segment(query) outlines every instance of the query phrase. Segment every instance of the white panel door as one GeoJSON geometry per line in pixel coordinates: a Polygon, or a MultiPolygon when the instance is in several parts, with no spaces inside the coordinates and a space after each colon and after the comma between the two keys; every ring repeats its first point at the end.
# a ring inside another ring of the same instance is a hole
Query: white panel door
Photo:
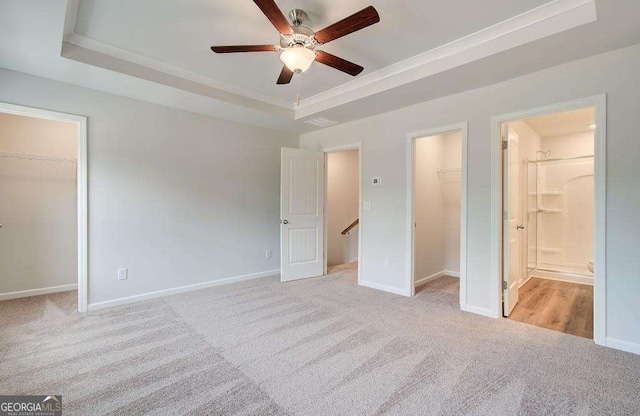
{"type": "Polygon", "coordinates": [[[281,161],[281,278],[283,282],[319,276],[323,274],[324,268],[324,191],[325,171],[324,152],[282,148],[281,161]]]}
{"type": "Polygon", "coordinates": [[[505,126],[504,136],[503,140],[507,140],[508,145],[504,152],[503,163],[504,186],[503,209],[505,213],[503,229],[504,253],[503,278],[505,283],[504,294],[504,316],[509,316],[518,301],[520,276],[522,268],[520,262],[521,235],[520,231],[523,227],[520,222],[521,212],[519,205],[520,197],[520,166],[518,144],[518,137],[514,132],[510,132],[508,126],[505,126]]]}

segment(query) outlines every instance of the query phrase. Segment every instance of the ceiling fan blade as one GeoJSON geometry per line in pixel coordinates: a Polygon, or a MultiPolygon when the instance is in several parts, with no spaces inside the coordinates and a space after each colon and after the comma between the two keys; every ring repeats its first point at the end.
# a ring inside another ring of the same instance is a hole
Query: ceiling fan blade
{"type": "Polygon", "coordinates": [[[273,0],[254,0],[254,2],[261,10],[271,22],[280,34],[290,35],[293,34],[293,30],[287,20],[273,0]]]}
{"type": "Polygon", "coordinates": [[[318,43],[323,44],[354,32],[379,22],[380,18],[377,11],[372,5],[330,26],[315,33],[315,39],[318,43]]]}
{"type": "Polygon", "coordinates": [[[361,73],[365,69],[358,65],[323,51],[318,51],[316,55],[315,61],[329,66],[351,75],[355,76],[361,73]]]}
{"type": "Polygon", "coordinates": [[[286,84],[290,83],[291,80],[294,74],[286,65],[284,65],[277,82],[278,85],[286,84]]]}
{"type": "Polygon", "coordinates": [[[271,45],[238,45],[236,46],[212,46],[211,50],[216,53],[228,53],[251,52],[270,52],[278,50],[275,46],[271,45]]]}

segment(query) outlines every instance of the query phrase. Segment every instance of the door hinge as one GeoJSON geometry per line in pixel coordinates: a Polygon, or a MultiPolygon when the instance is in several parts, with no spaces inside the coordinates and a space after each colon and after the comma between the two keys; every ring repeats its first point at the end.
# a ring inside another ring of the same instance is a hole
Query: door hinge
{"type": "Polygon", "coordinates": [[[508,283],[507,281],[503,281],[503,290],[507,290],[508,288],[508,283]]]}
{"type": "Polygon", "coordinates": [[[503,142],[502,140],[502,149],[504,150],[508,149],[508,141],[504,140],[503,142]]]}

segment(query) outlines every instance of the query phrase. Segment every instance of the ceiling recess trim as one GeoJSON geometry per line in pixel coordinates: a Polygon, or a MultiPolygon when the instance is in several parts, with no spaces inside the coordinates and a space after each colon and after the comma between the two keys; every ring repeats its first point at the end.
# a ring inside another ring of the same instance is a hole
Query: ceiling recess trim
{"type": "Polygon", "coordinates": [[[78,0],[68,0],[62,53],[64,57],[183,90],[287,118],[297,120],[422,79],[555,34],[592,22],[597,19],[595,0],[555,0],[519,15],[449,43],[394,64],[331,89],[301,100],[298,106],[270,97],[259,94],[177,67],[73,33],[77,16],[78,0]]]}
{"type": "Polygon", "coordinates": [[[392,65],[311,97],[303,99],[295,113],[295,118],[299,119],[409,83],[438,73],[443,72],[534,41],[595,21],[597,18],[595,0],[556,0],[454,41],[392,65]]]}

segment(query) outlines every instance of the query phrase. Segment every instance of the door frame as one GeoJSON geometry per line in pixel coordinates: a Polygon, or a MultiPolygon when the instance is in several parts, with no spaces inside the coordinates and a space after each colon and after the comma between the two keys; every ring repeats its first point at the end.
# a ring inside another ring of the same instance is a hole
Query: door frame
{"type": "Polygon", "coordinates": [[[606,345],[606,185],[606,110],[607,98],[606,93],[531,109],[494,116],[491,120],[491,202],[492,206],[491,219],[491,272],[493,277],[491,287],[492,299],[492,316],[496,318],[502,317],[502,288],[503,272],[502,268],[503,248],[502,200],[503,196],[502,171],[502,150],[501,124],[547,114],[593,107],[596,127],[594,133],[594,256],[594,343],[601,345],[606,345]]]}
{"type": "Polygon", "coordinates": [[[327,161],[329,153],[334,153],[351,150],[358,150],[358,179],[359,187],[358,214],[359,218],[358,231],[358,261],[357,284],[361,286],[362,276],[362,251],[363,211],[363,165],[362,142],[356,142],[354,143],[320,149],[325,155],[325,193],[323,213],[324,220],[324,275],[327,275],[327,266],[328,256],[327,257],[328,242],[327,200],[328,180],[328,165],[327,161]]]}
{"type": "Polygon", "coordinates": [[[87,312],[88,296],[88,197],[87,188],[88,184],[87,155],[87,118],[82,116],[0,102],[0,112],[10,114],[63,122],[72,123],[77,126],[78,139],[77,146],[77,216],[78,232],[77,237],[78,249],[78,311],[82,313],[87,312]]]}
{"type": "Polygon", "coordinates": [[[407,261],[406,259],[408,273],[406,279],[407,291],[410,296],[415,296],[414,255],[415,231],[415,219],[415,145],[417,139],[442,134],[460,131],[462,135],[461,142],[461,201],[460,246],[460,309],[467,312],[467,241],[468,205],[467,201],[468,181],[468,122],[454,124],[410,133],[407,136],[407,230],[406,241],[407,261]]]}

